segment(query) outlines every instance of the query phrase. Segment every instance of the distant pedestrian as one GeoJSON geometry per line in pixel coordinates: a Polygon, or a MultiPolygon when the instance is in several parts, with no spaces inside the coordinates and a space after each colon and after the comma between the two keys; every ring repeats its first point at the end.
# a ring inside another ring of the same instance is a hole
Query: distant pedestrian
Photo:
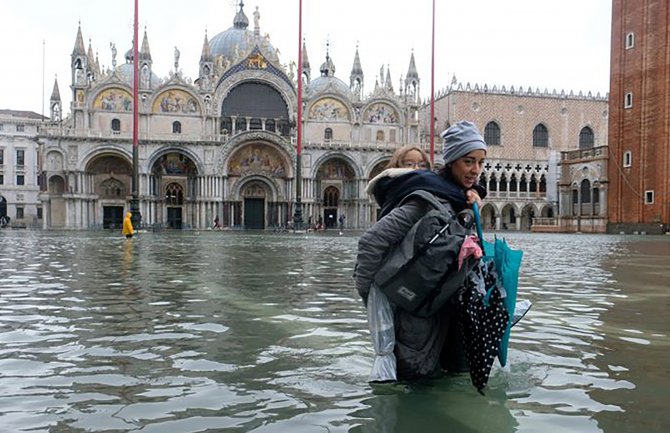
{"type": "Polygon", "coordinates": [[[344,224],[345,224],[346,217],[345,215],[341,215],[338,220],[339,220],[339,228],[342,229],[344,228],[344,224]]]}
{"type": "Polygon", "coordinates": [[[134,233],[134,230],[131,219],[132,215],[131,212],[127,212],[125,217],[123,221],[123,225],[122,234],[128,239],[132,238],[134,233]]]}

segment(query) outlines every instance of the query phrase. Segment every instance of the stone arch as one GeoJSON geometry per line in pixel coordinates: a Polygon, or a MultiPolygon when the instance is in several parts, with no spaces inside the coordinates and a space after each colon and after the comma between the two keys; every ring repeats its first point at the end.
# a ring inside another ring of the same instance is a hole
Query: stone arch
{"type": "Polygon", "coordinates": [[[496,228],[496,223],[499,216],[497,207],[492,203],[487,203],[482,206],[480,213],[482,226],[486,230],[492,230],[496,228]]]}
{"type": "Polygon", "coordinates": [[[245,188],[250,185],[255,184],[262,184],[265,194],[263,197],[270,201],[280,201],[282,198],[282,191],[281,186],[277,183],[276,179],[266,176],[257,174],[253,174],[240,179],[234,184],[231,190],[231,200],[242,200],[245,196],[245,188]]]}
{"type": "Polygon", "coordinates": [[[85,166],[85,171],[93,180],[94,193],[104,199],[119,199],[124,200],[130,192],[133,172],[131,162],[127,159],[126,155],[116,152],[104,151],[91,156],[88,160],[85,166]]]}
{"type": "Polygon", "coordinates": [[[221,101],[219,109],[220,115],[220,130],[230,135],[236,134],[251,130],[259,130],[268,129],[270,120],[274,133],[283,136],[289,136],[292,125],[292,115],[289,109],[289,105],[281,91],[271,84],[263,80],[247,80],[238,83],[232,87],[221,101]]]}
{"type": "Polygon", "coordinates": [[[196,171],[195,175],[202,173],[205,171],[203,162],[198,155],[189,149],[184,147],[172,146],[166,146],[161,148],[152,154],[147,163],[146,172],[151,173],[159,160],[168,154],[174,153],[183,155],[189,159],[193,164],[196,171]]]}
{"type": "Polygon", "coordinates": [[[311,176],[316,179],[318,176],[319,171],[323,165],[332,159],[340,159],[346,162],[349,167],[353,172],[354,178],[362,178],[364,175],[361,168],[359,166],[349,155],[339,152],[332,151],[324,154],[317,159],[313,164],[313,170],[311,176]]]}
{"type": "Polygon", "coordinates": [[[516,230],[517,224],[517,219],[520,217],[518,208],[512,203],[506,203],[502,208],[500,215],[501,219],[501,223],[500,227],[504,230],[516,230]]]}
{"type": "Polygon", "coordinates": [[[527,203],[522,209],[520,215],[521,220],[520,223],[521,230],[526,230],[530,231],[533,221],[539,214],[539,212],[535,205],[531,203],[527,203]]]}
{"type": "Polygon", "coordinates": [[[295,122],[295,114],[297,110],[297,95],[295,89],[284,80],[278,76],[263,71],[253,70],[247,70],[243,72],[222,77],[217,86],[213,96],[212,105],[215,109],[215,113],[220,119],[222,116],[221,109],[225,99],[235,87],[246,82],[259,82],[268,85],[278,91],[285,103],[289,118],[289,122],[292,126],[295,122]]]}

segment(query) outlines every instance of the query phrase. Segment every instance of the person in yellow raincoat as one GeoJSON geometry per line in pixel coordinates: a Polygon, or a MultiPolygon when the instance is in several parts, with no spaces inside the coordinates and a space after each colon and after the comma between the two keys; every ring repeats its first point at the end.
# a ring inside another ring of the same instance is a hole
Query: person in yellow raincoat
{"type": "Polygon", "coordinates": [[[131,212],[127,212],[125,217],[123,221],[123,226],[122,233],[125,237],[129,239],[133,237],[134,231],[133,224],[132,226],[131,216],[132,216],[131,212]]]}

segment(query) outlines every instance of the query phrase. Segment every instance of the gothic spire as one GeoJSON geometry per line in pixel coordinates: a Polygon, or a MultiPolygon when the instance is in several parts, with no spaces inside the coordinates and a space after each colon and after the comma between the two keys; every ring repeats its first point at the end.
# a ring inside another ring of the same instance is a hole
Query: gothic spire
{"type": "Polygon", "coordinates": [[[351,73],[352,76],[356,75],[362,77],[364,75],[363,72],[360,60],[358,46],[357,44],[356,49],[354,61],[352,68],[351,73]]]}
{"type": "Polygon", "coordinates": [[[419,76],[416,68],[414,54],[413,50],[412,49],[411,55],[410,62],[408,70],[406,77],[406,80],[411,81],[409,80],[414,79],[418,80],[419,76]]]}
{"type": "Polygon", "coordinates": [[[200,60],[201,62],[212,61],[211,49],[210,48],[208,40],[207,31],[205,31],[205,35],[200,60]]]}
{"type": "Polygon", "coordinates": [[[73,58],[75,56],[82,56],[86,55],[86,51],[85,48],[82,34],[81,29],[81,24],[79,23],[77,34],[72,54],[73,58]]]}
{"type": "Polygon", "coordinates": [[[139,54],[139,59],[144,60],[152,61],[149,45],[146,27],[145,28],[143,38],[143,40],[139,54]]]}
{"type": "Polygon", "coordinates": [[[51,102],[60,102],[61,100],[58,84],[57,77],[55,77],[54,84],[52,92],[50,99],[51,102]]]}
{"type": "Polygon", "coordinates": [[[302,57],[302,68],[305,69],[309,70],[311,69],[310,64],[308,58],[307,52],[305,39],[303,37],[302,57]]]}

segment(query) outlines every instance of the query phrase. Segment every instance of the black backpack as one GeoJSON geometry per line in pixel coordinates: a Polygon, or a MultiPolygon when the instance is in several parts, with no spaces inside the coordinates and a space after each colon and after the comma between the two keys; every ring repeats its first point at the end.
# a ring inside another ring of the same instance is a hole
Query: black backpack
{"type": "Polygon", "coordinates": [[[465,210],[456,215],[451,206],[442,203],[432,194],[426,191],[419,190],[409,194],[402,201],[400,205],[411,199],[419,198],[430,204],[432,208],[413,225],[400,243],[393,247],[375,277],[374,282],[389,299],[395,305],[417,316],[428,317],[436,313],[463,284],[467,274],[474,264],[474,259],[467,259],[458,271],[458,254],[465,238],[471,234],[471,229],[474,218],[471,210],[465,210]]]}

